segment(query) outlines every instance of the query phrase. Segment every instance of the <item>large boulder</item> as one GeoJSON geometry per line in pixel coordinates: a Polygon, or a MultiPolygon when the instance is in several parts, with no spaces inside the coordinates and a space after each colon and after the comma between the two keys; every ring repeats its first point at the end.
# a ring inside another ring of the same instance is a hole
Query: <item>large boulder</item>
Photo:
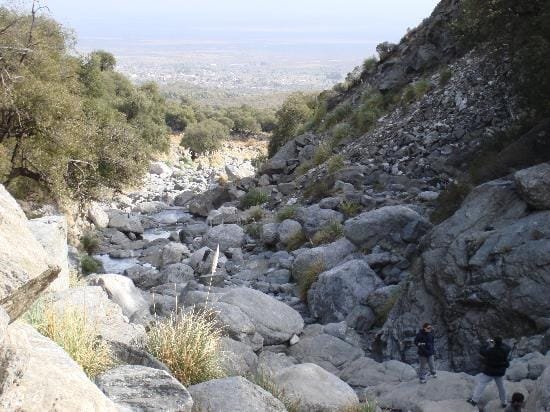
{"type": "Polygon", "coordinates": [[[304,326],[304,322],[300,314],[295,310],[289,306],[261,292],[247,288],[236,288],[223,295],[218,301],[236,306],[247,316],[255,327],[257,332],[263,336],[265,345],[272,345],[286,342],[295,334],[299,334],[302,330],[304,326]]]}
{"type": "Polygon", "coordinates": [[[101,286],[111,300],[120,306],[124,315],[131,319],[135,314],[146,313],[149,311],[149,303],[143,294],[140,289],[136,288],[132,280],[128,277],[116,274],[99,274],[86,277],[87,283],[92,286],[101,286]]]}
{"type": "Polygon", "coordinates": [[[389,384],[391,385],[413,380],[417,376],[416,372],[410,365],[394,360],[387,361],[382,363],[377,362],[370,358],[364,357],[360,357],[345,367],[339,375],[341,379],[354,388],[362,388],[373,387],[382,384],[389,384]]]}
{"type": "Polygon", "coordinates": [[[215,379],[188,387],[198,411],[228,411],[251,412],[286,412],[286,409],[281,401],[265,390],[242,377],[227,377],[229,378],[215,379]]]}
{"type": "Polygon", "coordinates": [[[536,383],[535,387],[533,391],[529,396],[527,401],[526,410],[529,411],[538,411],[545,412],[550,411],[550,367],[547,367],[544,372],[539,378],[536,383]]]}
{"type": "Polygon", "coordinates": [[[278,237],[282,244],[287,245],[291,240],[296,239],[296,237],[303,233],[301,224],[295,220],[290,219],[286,219],[277,226],[277,233],[278,237]]]}
{"type": "Polygon", "coordinates": [[[136,365],[123,365],[110,370],[96,377],[95,381],[98,387],[114,402],[123,409],[127,408],[133,411],[143,411],[192,412],[193,402],[191,396],[185,387],[167,372],[162,370],[136,365]]]}
{"type": "Polygon", "coordinates": [[[48,257],[48,261],[51,265],[59,267],[61,270],[57,278],[50,286],[50,290],[61,290],[69,288],[69,271],[68,256],[67,233],[67,219],[63,216],[47,216],[45,217],[29,220],[29,226],[34,236],[43,247],[48,257]]]}
{"type": "Polygon", "coordinates": [[[87,217],[97,228],[101,229],[107,227],[109,222],[109,217],[107,214],[99,204],[94,201],[90,206],[87,212],[87,217]]]}
{"type": "Polygon", "coordinates": [[[49,259],[43,247],[32,234],[25,215],[15,200],[6,190],[2,184],[0,186],[0,299],[12,293],[20,286],[47,270],[49,259]]]}
{"type": "Polygon", "coordinates": [[[49,411],[53,410],[66,411],[118,411],[116,407],[87,377],[80,366],[62,349],[51,340],[41,335],[30,326],[23,323],[15,322],[8,329],[5,349],[0,346],[0,389],[0,410],[9,411],[49,411]]]}
{"type": "Polygon", "coordinates": [[[143,326],[135,324],[129,322],[128,318],[124,315],[120,306],[109,299],[107,293],[99,286],[81,286],[63,291],[52,293],[48,295],[48,299],[52,302],[54,310],[62,312],[72,308],[82,311],[85,315],[86,321],[96,332],[100,336],[107,341],[119,342],[128,345],[136,344],[140,345],[145,336],[145,330],[143,326]]]}
{"type": "Polygon", "coordinates": [[[139,216],[121,212],[117,210],[112,210],[108,212],[109,220],[108,227],[116,229],[124,233],[131,233],[142,234],[144,231],[142,224],[139,218],[139,216]]]}
{"type": "Polygon", "coordinates": [[[546,210],[550,209],[550,163],[543,163],[536,166],[518,171],[513,175],[519,192],[521,196],[529,205],[535,209],[546,210]]]}
{"type": "Polygon", "coordinates": [[[355,259],[343,263],[331,269],[320,274],[317,280],[312,286],[309,291],[307,301],[312,315],[317,318],[323,323],[333,322],[345,320],[347,316],[351,313],[356,306],[364,304],[368,296],[377,288],[384,285],[382,281],[363,259],[355,259]]]}
{"type": "Polygon", "coordinates": [[[165,176],[169,176],[172,174],[172,170],[169,166],[162,162],[158,161],[159,162],[152,162],[150,165],[149,172],[154,175],[165,176]]]}
{"type": "Polygon", "coordinates": [[[378,343],[387,356],[410,361],[417,357],[412,342],[418,325],[428,320],[434,323],[439,337],[436,341],[436,350],[444,364],[463,370],[472,371],[481,367],[478,356],[479,343],[488,335],[515,338],[540,334],[550,325],[550,275],[550,211],[532,211],[518,194],[511,180],[498,180],[476,187],[455,214],[438,226],[425,238],[422,253],[411,268],[411,276],[387,321],[378,343]]]}
{"type": "Polygon", "coordinates": [[[314,363],[333,373],[338,373],[339,369],[344,368],[354,360],[364,356],[364,352],[360,349],[336,337],[326,334],[322,334],[315,336],[307,336],[300,339],[298,343],[290,347],[288,353],[301,363],[314,363]]]}
{"type": "Polygon", "coordinates": [[[244,231],[239,225],[233,224],[221,224],[210,229],[206,234],[204,238],[204,245],[214,250],[219,245],[221,253],[228,251],[231,248],[240,248],[244,241],[245,236],[244,231]]]}
{"type": "Polygon", "coordinates": [[[222,337],[221,339],[220,348],[223,354],[222,368],[225,372],[226,376],[247,376],[256,370],[258,358],[250,346],[227,337],[222,337]]]}
{"type": "Polygon", "coordinates": [[[299,402],[299,410],[306,412],[330,412],[343,409],[359,402],[357,396],[351,387],[334,375],[320,367],[311,363],[305,363],[288,367],[280,371],[273,377],[273,381],[278,388],[288,397],[299,402]]]}
{"type": "Polygon", "coordinates": [[[189,211],[193,214],[198,216],[207,217],[210,211],[219,208],[222,204],[231,200],[231,196],[227,187],[216,186],[216,187],[201,194],[196,196],[190,201],[188,203],[189,211]]]}
{"type": "Polygon", "coordinates": [[[375,246],[380,246],[388,250],[401,250],[405,248],[408,243],[417,242],[428,230],[431,226],[429,222],[413,210],[407,207],[398,205],[400,206],[386,206],[378,209],[363,213],[347,221],[344,228],[345,237],[358,247],[364,250],[370,250],[375,246]]]}
{"type": "Polygon", "coordinates": [[[343,220],[343,216],[341,213],[331,209],[323,209],[319,207],[320,206],[316,204],[305,208],[299,208],[296,214],[296,218],[303,226],[304,232],[308,237],[312,237],[317,231],[330,223],[336,222],[340,224],[343,220]]]}

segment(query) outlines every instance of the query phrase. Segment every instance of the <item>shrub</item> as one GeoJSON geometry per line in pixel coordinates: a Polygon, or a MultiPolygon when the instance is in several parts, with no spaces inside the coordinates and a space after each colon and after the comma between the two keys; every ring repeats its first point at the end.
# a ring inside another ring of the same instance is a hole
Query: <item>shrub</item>
{"type": "Polygon", "coordinates": [[[326,115],[324,120],[323,127],[325,130],[330,128],[330,127],[341,122],[352,114],[353,110],[352,106],[348,101],[339,105],[326,115]]]}
{"type": "Polygon", "coordinates": [[[343,201],[340,205],[340,209],[343,214],[348,218],[355,216],[359,213],[361,209],[361,205],[356,202],[350,201],[343,201]]]}
{"type": "Polygon", "coordinates": [[[372,56],[366,59],[365,59],[362,66],[363,72],[367,73],[371,73],[375,70],[378,63],[378,60],[376,56],[372,56]]]}
{"type": "Polygon", "coordinates": [[[307,239],[302,231],[301,231],[299,232],[298,232],[294,235],[287,241],[286,248],[288,251],[292,251],[298,249],[305,243],[307,239]]]}
{"type": "Polygon", "coordinates": [[[440,86],[444,86],[445,85],[449,82],[452,77],[452,72],[448,66],[446,66],[446,67],[440,70],[439,77],[439,82],[440,86]]]}
{"type": "Polygon", "coordinates": [[[193,152],[197,154],[202,154],[215,151],[221,148],[222,143],[229,135],[229,128],[218,121],[210,119],[206,119],[198,123],[190,125],[187,127],[185,135],[181,141],[181,145],[193,152]]]}
{"type": "Polygon", "coordinates": [[[344,235],[344,232],[342,224],[336,221],[331,221],[326,225],[314,234],[311,241],[315,246],[323,244],[327,244],[332,242],[340,238],[344,235]]]}
{"type": "Polygon", "coordinates": [[[149,351],[169,368],[174,376],[185,386],[196,384],[223,376],[222,361],[222,352],[220,346],[220,341],[222,334],[222,330],[215,319],[214,314],[208,311],[188,311],[178,315],[174,315],[168,319],[159,320],[152,326],[147,335],[146,346],[149,351]]]}
{"type": "Polygon", "coordinates": [[[296,215],[298,209],[297,206],[293,205],[287,205],[289,206],[285,206],[278,211],[277,214],[277,218],[278,222],[281,222],[287,219],[293,219],[297,216],[296,215]]]}
{"type": "Polygon", "coordinates": [[[262,225],[258,223],[251,223],[245,226],[245,232],[250,236],[255,239],[259,240],[261,238],[262,230],[262,225]]]}
{"type": "Polygon", "coordinates": [[[312,161],[302,161],[299,165],[295,170],[295,173],[299,176],[306,174],[310,169],[314,166],[312,161]]]}
{"type": "Polygon", "coordinates": [[[339,412],[377,412],[379,409],[378,404],[376,401],[372,400],[367,400],[366,402],[348,406],[340,410],[339,412]]]}
{"type": "Polygon", "coordinates": [[[468,184],[462,183],[452,183],[443,191],[441,193],[437,200],[435,208],[430,217],[433,224],[438,224],[450,217],[458,210],[466,197],[470,192],[472,187],[468,184]]]}
{"type": "Polygon", "coordinates": [[[87,255],[83,255],[81,258],[80,263],[82,272],[86,275],[93,273],[102,273],[103,271],[103,267],[102,262],[95,258],[91,256],[87,255]]]}
{"type": "Polygon", "coordinates": [[[240,206],[242,210],[247,209],[253,206],[257,206],[267,202],[269,199],[269,194],[264,191],[257,189],[253,188],[246,193],[240,200],[240,206]]]}
{"type": "Polygon", "coordinates": [[[301,274],[297,281],[300,297],[303,301],[307,301],[307,294],[312,285],[317,281],[319,274],[325,271],[325,265],[322,259],[318,259],[310,265],[310,267],[301,274]]]}
{"type": "Polygon", "coordinates": [[[330,195],[332,191],[332,187],[334,186],[334,180],[327,177],[322,180],[318,180],[309,185],[304,191],[304,196],[310,200],[319,200],[330,195]]]}
{"type": "Polygon", "coordinates": [[[401,101],[406,104],[412,103],[414,101],[418,100],[426,94],[430,88],[430,84],[427,80],[423,79],[407,86],[403,91],[401,101]]]}
{"type": "Polygon", "coordinates": [[[263,218],[265,213],[263,209],[259,206],[254,206],[256,207],[253,207],[249,210],[248,215],[249,221],[256,222],[260,222],[263,218]]]}
{"type": "Polygon", "coordinates": [[[97,251],[99,247],[99,241],[96,235],[92,233],[86,233],[81,237],[80,242],[81,248],[87,253],[91,255],[97,251]]]}
{"type": "Polygon", "coordinates": [[[344,158],[342,155],[338,154],[339,155],[334,155],[329,159],[327,163],[328,167],[328,172],[330,173],[334,173],[339,170],[341,170],[344,166],[344,158]]]}
{"type": "Polygon", "coordinates": [[[332,153],[332,145],[328,142],[321,142],[317,147],[313,155],[313,163],[316,167],[317,166],[323,163],[327,160],[328,160],[332,153]]]}
{"type": "Polygon", "coordinates": [[[331,131],[331,134],[335,142],[338,142],[349,137],[353,137],[355,135],[355,131],[349,123],[345,122],[334,126],[331,131]]]}
{"type": "Polygon", "coordinates": [[[75,307],[65,307],[62,312],[50,303],[39,299],[25,316],[25,320],[43,335],[51,339],[67,352],[71,358],[80,365],[91,379],[113,366],[114,364],[108,345],[99,338],[94,328],[86,320],[86,316],[82,309],[75,307]]]}

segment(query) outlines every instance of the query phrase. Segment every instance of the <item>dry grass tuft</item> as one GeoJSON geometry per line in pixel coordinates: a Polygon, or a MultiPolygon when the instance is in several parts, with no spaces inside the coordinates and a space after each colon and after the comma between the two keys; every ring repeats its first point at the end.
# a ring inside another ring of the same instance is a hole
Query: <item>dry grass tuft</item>
{"type": "Polygon", "coordinates": [[[195,384],[224,376],[221,357],[223,356],[220,345],[220,340],[222,336],[222,329],[216,321],[213,313],[207,309],[202,311],[188,311],[157,322],[147,334],[147,349],[160,360],[166,364],[176,378],[185,386],[195,384]]]}
{"type": "Polygon", "coordinates": [[[300,400],[285,394],[284,390],[280,389],[272,380],[269,375],[262,374],[257,374],[247,376],[248,380],[264,389],[282,402],[288,412],[299,412],[303,409],[300,406],[300,400]]]}
{"type": "Polygon", "coordinates": [[[311,240],[312,244],[316,246],[331,243],[344,236],[344,230],[342,224],[336,221],[331,221],[314,234],[311,240]]]}
{"type": "Polygon", "coordinates": [[[52,340],[65,350],[84,370],[87,375],[92,378],[112,367],[114,363],[108,344],[98,337],[94,327],[86,319],[86,314],[81,308],[73,307],[67,307],[61,311],[53,307],[51,303],[43,301],[38,301],[25,316],[26,321],[32,325],[39,332],[52,340]]]}
{"type": "Polygon", "coordinates": [[[325,264],[322,259],[318,259],[312,263],[306,271],[305,270],[297,280],[297,283],[299,291],[300,297],[304,302],[307,301],[307,295],[309,290],[313,284],[317,281],[319,274],[325,271],[325,264]]]}

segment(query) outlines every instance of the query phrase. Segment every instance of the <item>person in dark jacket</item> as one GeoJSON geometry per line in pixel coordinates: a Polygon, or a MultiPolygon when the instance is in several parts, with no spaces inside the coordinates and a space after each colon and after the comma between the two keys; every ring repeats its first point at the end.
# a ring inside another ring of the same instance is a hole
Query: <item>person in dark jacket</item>
{"type": "Polygon", "coordinates": [[[429,368],[432,377],[436,377],[437,375],[435,367],[434,356],[435,351],[434,342],[434,335],[432,325],[428,323],[425,323],[416,336],[414,342],[418,349],[419,362],[420,364],[418,372],[420,383],[426,383],[427,369],[429,368]]]}
{"type": "Polygon", "coordinates": [[[488,340],[486,344],[481,347],[480,352],[485,362],[485,366],[483,372],[478,376],[476,385],[472,397],[467,401],[471,404],[476,406],[486,386],[494,379],[498,389],[502,407],[507,407],[506,392],[504,385],[503,378],[509,365],[509,355],[512,348],[504,344],[501,337],[496,337],[493,339],[488,340]]]}

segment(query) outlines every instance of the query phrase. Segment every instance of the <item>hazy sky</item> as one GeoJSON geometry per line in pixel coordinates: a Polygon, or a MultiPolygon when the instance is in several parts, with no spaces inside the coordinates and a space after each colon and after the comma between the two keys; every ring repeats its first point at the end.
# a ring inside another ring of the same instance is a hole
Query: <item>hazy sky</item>
{"type": "Polygon", "coordinates": [[[53,17],[75,30],[79,40],[100,42],[105,39],[135,40],[220,41],[241,42],[254,41],[283,42],[294,41],[320,43],[335,43],[397,41],[402,37],[407,27],[414,27],[430,14],[438,1],[432,0],[192,0],[42,0],[48,6],[53,17]]]}

